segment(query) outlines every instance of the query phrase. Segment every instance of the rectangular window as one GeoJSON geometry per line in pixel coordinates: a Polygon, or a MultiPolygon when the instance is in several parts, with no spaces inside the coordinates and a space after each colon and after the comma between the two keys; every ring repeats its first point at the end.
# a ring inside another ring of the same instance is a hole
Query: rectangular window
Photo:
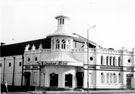
{"type": "Polygon", "coordinates": [[[11,63],[9,63],[9,67],[11,67],[11,63]]]}
{"type": "Polygon", "coordinates": [[[21,66],[21,64],[23,63],[19,62],[19,66],[21,66]]]}

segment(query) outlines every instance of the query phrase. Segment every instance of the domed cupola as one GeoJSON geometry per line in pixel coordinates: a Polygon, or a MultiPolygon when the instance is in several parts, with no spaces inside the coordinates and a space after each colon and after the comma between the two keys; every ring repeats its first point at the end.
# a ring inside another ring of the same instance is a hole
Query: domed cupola
{"type": "Polygon", "coordinates": [[[57,16],[55,17],[58,21],[58,26],[56,32],[55,31],[54,35],[67,35],[67,31],[65,31],[69,28],[67,28],[67,24],[66,23],[68,19],[69,21],[69,18],[65,16],[57,16]]]}
{"type": "Polygon", "coordinates": [[[56,32],[51,35],[48,36],[51,37],[51,49],[56,50],[63,50],[61,51],[65,50],[65,51],[69,50],[73,48],[73,42],[72,33],[71,35],[68,31],[68,28],[66,22],[67,24],[67,20],[69,20],[69,18],[65,16],[62,15],[58,16],[57,16],[54,18],[58,20],[58,24],[56,32]]]}
{"type": "Polygon", "coordinates": [[[69,31],[68,26],[68,24],[67,23],[70,18],[66,16],[62,15],[58,15],[60,16],[56,16],[55,19],[59,21],[58,22],[57,28],[55,32],[56,33],[54,33],[48,36],[51,36],[49,37],[56,36],[68,36],[72,37],[73,35],[70,33],[69,33],[68,29],[69,31]]]}

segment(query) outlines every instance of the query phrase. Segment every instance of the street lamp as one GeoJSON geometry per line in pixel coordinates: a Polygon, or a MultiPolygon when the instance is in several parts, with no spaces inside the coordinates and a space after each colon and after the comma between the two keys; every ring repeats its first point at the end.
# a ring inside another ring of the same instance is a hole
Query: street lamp
{"type": "Polygon", "coordinates": [[[89,49],[88,45],[89,39],[89,30],[97,26],[95,25],[93,25],[93,26],[87,29],[87,94],[89,94],[89,73],[88,68],[89,62],[88,64],[89,60],[89,49]]]}

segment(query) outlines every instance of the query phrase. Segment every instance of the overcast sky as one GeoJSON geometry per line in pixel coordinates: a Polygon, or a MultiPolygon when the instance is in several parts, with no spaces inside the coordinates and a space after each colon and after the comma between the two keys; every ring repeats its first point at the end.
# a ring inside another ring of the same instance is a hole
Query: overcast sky
{"type": "Polygon", "coordinates": [[[95,42],[103,47],[107,48],[111,48],[120,49],[124,47],[131,49],[135,46],[135,0],[0,0],[0,42],[5,42],[6,44],[10,44],[20,42],[38,39],[44,38],[49,34],[51,34],[55,32],[57,28],[57,21],[55,18],[56,15],[63,14],[69,17],[70,19],[68,23],[69,25],[69,32],[76,33],[77,33],[85,37],[87,36],[87,29],[94,25],[96,25],[96,27],[89,30],[89,34],[90,40],[95,42]]]}

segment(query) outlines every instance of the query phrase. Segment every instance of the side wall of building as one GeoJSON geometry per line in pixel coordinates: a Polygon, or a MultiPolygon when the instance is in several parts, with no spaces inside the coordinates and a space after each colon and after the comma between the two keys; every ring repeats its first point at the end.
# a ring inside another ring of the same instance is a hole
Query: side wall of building
{"type": "Polygon", "coordinates": [[[3,82],[1,82],[3,85],[6,80],[8,83],[8,85],[16,86],[20,86],[21,84],[22,70],[22,56],[20,55],[21,56],[17,55],[19,56],[14,56],[2,57],[0,61],[2,63],[1,72],[1,81],[3,82]]]}

